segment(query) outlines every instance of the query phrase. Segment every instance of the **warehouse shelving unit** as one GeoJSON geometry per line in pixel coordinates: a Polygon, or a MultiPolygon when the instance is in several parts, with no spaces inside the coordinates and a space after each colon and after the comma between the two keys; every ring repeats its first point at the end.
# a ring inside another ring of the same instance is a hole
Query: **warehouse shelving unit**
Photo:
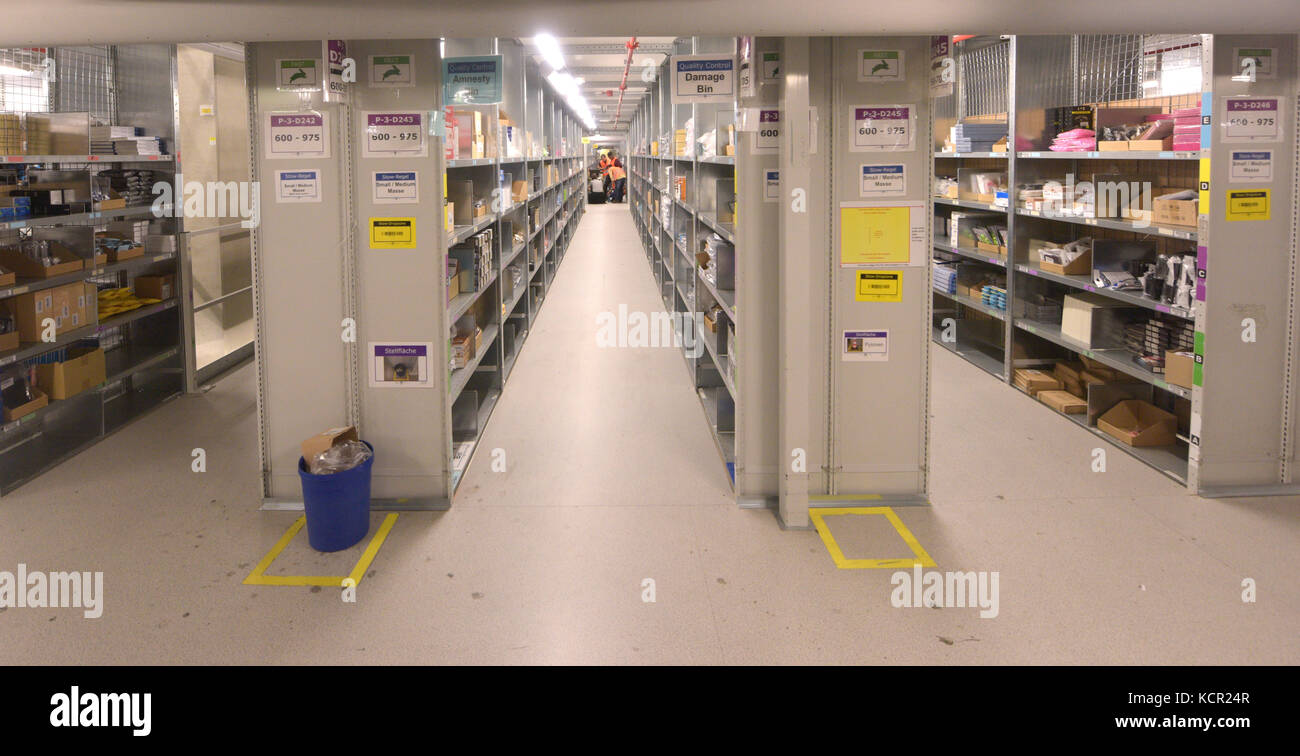
{"type": "MultiPolygon", "coordinates": [[[[1233,351],[1231,300],[1265,301],[1274,313],[1293,307],[1281,292],[1240,288],[1247,274],[1210,275],[1243,266],[1229,262],[1215,270],[1207,264],[1215,259],[1231,261],[1232,249],[1250,248],[1252,233],[1282,233],[1263,222],[1232,221],[1225,217],[1225,191],[1251,187],[1227,181],[1230,152],[1256,146],[1224,141],[1222,101],[1229,96],[1294,94],[1294,38],[1151,34],[976,37],[954,47],[956,80],[951,94],[934,98],[936,177],[970,167],[1007,173],[1008,206],[990,207],[963,199],[933,197],[936,224],[958,208],[995,211],[1004,219],[1009,241],[1002,255],[950,246],[947,228],[936,225],[933,234],[936,260],[960,260],[979,270],[1005,271],[1008,311],[995,314],[958,295],[935,292],[935,341],[1010,384],[1017,368],[1050,366],[1058,360],[1086,357],[1132,380],[1094,401],[1087,414],[1065,417],[1199,493],[1289,483],[1286,471],[1269,471],[1293,444],[1287,420],[1263,419],[1284,415],[1283,395],[1292,387],[1260,388],[1277,402],[1251,394],[1241,383],[1220,383],[1211,392],[1202,380],[1212,370],[1237,372],[1220,360],[1206,371],[1207,332],[1220,331],[1217,347],[1233,351]],[[1133,309],[1134,317],[1195,329],[1196,374],[1193,387],[1170,384],[1125,348],[1095,348],[1063,334],[1060,322],[1028,316],[1024,304],[1043,296],[1054,300],[1082,292],[1099,295],[1133,309]],[[1060,243],[1082,238],[1148,242],[1156,253],[1194,255],[1198,260],[1198,290],[1191,307],[1181,307],[1136,293],[1095,286],[1091,274],[1065,275],[1043,269],[1031,239],[1060,243]],[[1052,109],[1082,105],[1160,110],[1200,109],[1202,150],[1052,152],[1048,148],[1052,109]],[[1067,176],[1079,181],[1115,176],[1201,192],[1197,226],[1179,226],[1115,217],[1090,217],[1026,208],[1017,196],[1017,187],[1067,176]],[[1180,417],[1176,444],[1136,448],[1097,429],[1096,416],[1126,396],[1150,401],[1180,417]],[[1007,122],[1009,152],[958,154],[941,150],[948,127],[962,119],[1007,122]],[[1241,82],[1232,48],[1272,47],[1283,62],[1276,79],[1241,82]],[[1250,398],[1265,425],[1277,431],[1269,441],[1245,440],[1228,429],[1233,406],[1250,398]],[[956,340],[945,339],[942,317],[957,316],[956,340]],[[999,321],[995,330],[981,324],[991,317],[999,321]],[[978,328],[961,327],[973,314],[978,328]]],[[[1291,375],[1281,333],[1274,333],[1272,345],[1242,355],[1273,375],[1291,375]]],[[[1289,182],[1294,147],[1285,126],[1280,139],[1257,147],[1273,149],[1277,181],[1289,182]]],[[[1291,187],[1272,186],[1275,207],[1290,207],[1291,187]]],[[[1261,261],[1284,281],[1289,275],[1288,260],[1261,261]]]]}
{"type": "MultiPolygon", "coordinates": [[[[736,122],[738,105],[761,105],[737,97],[718,103],[672,103],[668,59],[658,71],[654,84],[633,117],[628,140],[629,198],[631,212],[665,309],[678,331],[685,362],[720,457],[738,502],[746,506],[766,506],[776,496],[775,421],[775,327],[768,304],[775,302],[776,212],[760,213],[763,193],[762,171],[776,168],[776,154],[751,153],[752,133],[745,133],[736,122]],[[724,251],[710,273],[695,259],[711,238],[724,251]],[[699,138],[713,134],[713,153],[706,156],[699,138]]],[[[672,55],[715,54],[722,58],[738,56],[737,38],[680,38],[674,41],[672,55]]],[[[776,80],[762,87],[762,102],[775,103],[776,80]]],[[[764,49],[777,49],[777,40],[765,40],[764,49]]]]}
{"type": "Polygon", "coordinates": [[[391,509],[444,509],[450,506],[534,324],[585,207],[583,127],[547,82],[530,52],[513,38],[346,41],[350,57],[412,55],[418,72],[412,87],[371,87],[362,75],[341,101],[327,101],[318,93],[283,92],[276,87],[274,63],[277,59],[320,57],[320,42],[249,44],[250,94],[255,144],[262,145],[263,120],[272,112],[303,109],[322,114],[334,125],[328,158],[297,161],[270,159],[259,149],[254,166],[265,182],[277,168],[317,168],[324,201],[318,205],[282,205],[267,211],[254,237],[259,353],[259,408],[264,508],[302,508],[297,475],[298,441],[325,428],[352,423],[376,449],[371,498],[376,507],[391,509]],[[445,118],[429,123],[427,156],[376,158],[363,156],[361,116],[367,111],[398,109],[451,116],[450,108],[479,111],[484,131],[484,153],[447,159],[445,118]],[[446,60],[499,55],[501,95],[499,102],[452,102],[445,98],[440,73],[446,60]],[[428,370],[419,384],[399,391],[374,383],[366,349],[383,343],[429,345],[428,370]],[[447,262],[452,247],[491,230],[491,265],[470,290],[448,298],[447,262]],[[417,173],[418,204],[373,204],[371,180],[374,171],[413,171],[417,173]],[[408,217],[415,230],[409,248],[372,248],[367,218],[408,217]],[[472,199],[484,209],[471,221],[447,228],[444,213],[448,181],[472,181],[472,199]],[[478,335],[473,355],[462,367],[452,367],[450,337],[455,321],[472,316],[478,335]],[[309,359],[321,374],[308,386],[294,381],[291,369],[309,359]],[[316,293],[306,304],[285,305],[287,287],[316,293]],[[356,321],[356,341],[340,341],[334,323],[356,321]],[[320,214],[337,205],[337,225],[320,214]],[[320,258],[320,249],[337,250],[334,257],[320,258]]]}
{"type": "MultiPolygon", "coordinates": [[[[184,346],[188,338],[177,306],[189,292],[177,289],[173,298],[101,320],[95,302],[87,301],[88,324],[62,333],[52,342],[26,342],[0,355],[0,368],[52,360],[82,339],[96,339],[105,351],[105,380],[97,386],[0,425],[0,494],[7,493],[92,445],[185,389],[184,346]]],[[[6,74],[0,78],[5,110],[89,124],[91,120],[142,127],[147,135],[161,137],[169,153],[164,155],[94,155],[83,127],[59,133],[61,154],[0,154],[0,171],[13,172],[7,184],[31,170],[58,170],[88,177],[104,169],[130,168],[156,170],[168,183],[181,168],[176,149],[176,48],[171,44],[0,49],[0,61],[10,70],[29,70],[29,75],[6,74]],[[53,60],[55,79],[46,82],[44,59],[53,60]]],[[[162,203],[158,219],[152,204],[0,221],[0,244],[10,244],[25,236],[60,241],[85,262],[83,270],[46,278],[23,278],[0,289],[0,305],[14,297],[83,281],[101,288],[129,287],[139,275],[171,274],[180,288],[177,252],[150,253],[111,264],[95,254],[94,233],[115,221],[152,220],[151,233],[174,236],[183,231],[183,219],[171,217],[171,204],[162,203]]]]}

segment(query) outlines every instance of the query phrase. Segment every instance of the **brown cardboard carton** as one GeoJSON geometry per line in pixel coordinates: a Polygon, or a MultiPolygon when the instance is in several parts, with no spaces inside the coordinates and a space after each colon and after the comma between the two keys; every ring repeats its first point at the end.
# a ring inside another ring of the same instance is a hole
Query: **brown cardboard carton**
{"type": "Polygon", "coordinates": [[[1164,380],[1168,383],[1191,389],[1193,386],[1193,378],[1195,362],[1195,355],[1191,352],[1165,351],[1165,366],[1164,380]]]}
{"type": "Polygon", "coordinates": [[[174,274],[168,274],[164,275],[156,275],[138,276],[134,281],[134,290],[137,297],[165,300],[175,297],[174,274]]]}
{"type": "Polygon", "coordinates": [[[301,450],[303,458],[309,461],[318,454],[329,449],[336,444],[346,441],[359,441],[355,426],[345,426],[328,429],[301,442],[301,450]]]}
{"type": "Polygon", "coordinates": [[[1109,435],[1132,446],[1143,447],[1165,446],[1174,444],[1176,440],[1177,420],[1176,416],[1142,400],[1133,399],[1121,401],[1097,419],[1097,427],[1109,435]]]}
{"type": "Polygon", "coordinates": [[[1184,226],[1195,226],[1197,222],[1198,203],[1195,199],[1185,200],[1167,200],[1153,199],[1152,204],[1152,219],[1154,223],[1184,226]]]}
{"type": "Polygon", "coordinates": [[[1087,401],[1069,392],[1061,390],[1044,390],[1039,392],[1037,398],[1043,403],[1064,414],[1084,414],[1087,410],[1087,401]]]}
{"type": "Polygon", "coordinates": [[[5,422],[12,422],[32,413],[48,405],[48,396],[38,388],[32,387],[32,393],[35,398],[31,401],[13,408],[5,407],[3,413],[5,422]]]}
{"type": "Polygon", "coordinates": [[[16,275],[11,271],[0,267],[0,287],[7,287],[16,283],[16,275]]]}
{"type": "Polygon", "coordinates": [[[1099,378],[1105,382],[1113,382],[1121,379],[1121,373],[1092,358],[1086,356],[1080,355],[1080,360],[1087,372],[1099,378]]]}
{"type": "Polygon", "coordinates": [[[63,400],[93,388],[104,382],[106,378],[105,354],[101,348],[86,350],[70,350],[69,358],[62,362],[36,366],[36,383],[54,400],[63,400]]]}
{"type": "Polygon", "coordinates": [[[38,278],[48,278],[84,269],[84,261],[58,242],[50,242],[50,250],[59,263],[49,267],[44,267],[22,254],[19,250],[0,246],[0,265],[20,276],[38,278]]]}
{"type": "Polygon", "coordinates": [[[1062,390],[1062,383],[1046,371],[1034,369],[1016,369],[1014,375],[1014,384],[1035,397],[1040,391],[1055,390],[1062,390]]]}
{"type": "Polygon", "coordinates": [[[96,295],[94,285],[77,282],[19,295],[8,300],[10,311],[14,316],[21,342],[42,342],[43,320],[51,317],[55,322],[55,335],[86,326],[90,321],[96,295]]]}
{"type": "Polygon", "coordinates": [[[1039,264],[1042,270],[1062,275],[1090,275],[1092,268],[1092,250],[1089,249],[1068,263],[1062,265],[1039,258],[1039,264]]]}

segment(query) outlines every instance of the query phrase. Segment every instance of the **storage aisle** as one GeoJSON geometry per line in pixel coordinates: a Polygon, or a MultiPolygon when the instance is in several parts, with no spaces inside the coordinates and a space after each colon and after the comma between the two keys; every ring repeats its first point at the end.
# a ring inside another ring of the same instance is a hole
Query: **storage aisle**
{"type": "Polygon", "coordinates": [[[530,334],[457,497],[455,507],[502,502],[554,505],[681,506],[714,497],[730,501],[730,490],[679,348],[671,345],[638,348],[600,347],[597,338],[601,313],[651,313],[663,307],[650,276],[627,204],[589,205],[542,310],[534,333],[530,334]],[[493,449],[505,452],[506,472],[492,472],[493,449]]]}

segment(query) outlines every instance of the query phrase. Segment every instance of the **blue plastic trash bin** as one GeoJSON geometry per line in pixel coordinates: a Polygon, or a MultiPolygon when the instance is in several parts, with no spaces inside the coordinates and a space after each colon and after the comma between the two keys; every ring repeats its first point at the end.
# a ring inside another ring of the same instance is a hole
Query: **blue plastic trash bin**
{"type": "Polygon", "coordinates": [[[314,474],[309,471],[306,460],[300,457],[299,466],[309,544],[314,549],[325,553],[346,549],[361,541],[368,534],[369,524],[371,480],[374,448],[369,442],[363,442],[371,449],[371,457],[353,469],[329,474],[314,474]]]}

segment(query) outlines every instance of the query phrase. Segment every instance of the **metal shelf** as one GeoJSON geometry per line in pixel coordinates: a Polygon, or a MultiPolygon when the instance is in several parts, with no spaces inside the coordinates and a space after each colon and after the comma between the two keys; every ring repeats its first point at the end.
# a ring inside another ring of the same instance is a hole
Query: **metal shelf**
{"type": "Polygon", "coordinates": [[[1065,275],[1043,270],[1038,262],[1015,265],[1017,271],[1077,289],[1098,294],[1131,304],[1184,319],[1191,320],[1194,316],[1191,311],[1158,302],[1143,295],[1128,292],[1096,287],[1088,275],[1065,275]]]}
{"type": "Polygon", "coordinates": [[[174,297],[156,304],[144,306],[112,317],[105,321],[101,321],[95,328],[95,334],[102,333],[110,329],[122,326],[143,318],[151,316],[177,307],[178,300],[174,297]]]}
{"type": "Polygon", "coordinates": [[[11,287],[0,289],[0,299],[10,297],[76,282],[89,278],[137,268],[146,267],[154,263],[176,258],[176,252],[167,252],[138,257],[116,263],[110,263],[96,267],[43,279],[27,278],[11,287]]]}
{"type": "Polygon", "coordinates": [[[472,360],[463,368],[458,368],[451,371],[448,381],[449,390],[448,397],[449,406],[456,401],[488,352],[499,332],[499,326],[494,323],[487,325],[483,330],[481,339],[482,343],[472,360]]]}
{"type": "Polygon", "coordinates": [[[712,294],[714,298],[723,308],[733,322],[736,320],[735,300],[735,294],[734,290],[725,290],[719,289],[711,282],[706,279],[703,274],[703,269],[696,267],[697,277],[707,290],[712,294]]]}
{"type": "Polygon", "coordinates": [[[937,241],[933,243],[933,247],[938,250],[965,257],[980,262],[1003,268],[1006,268],[1006,261],[997,257],[991,257],[988,253],[981,250],[974,250],[937,241]]]}
{"type": "Polygon", "coordinates": [[[979,159],[1007,159],[1009,153],[1003,152],[955,152],[937,151],[933,153],[935,158],[953,158],[958,159],[962,158],[979,159]]]}
{"type": "Polygon", "coordinates": [[[1132,353],[1125,349],[1116,349],[1094,350],[1079,342],[1062,335],[1059,325],[1026,319],[1015,319],[1014,322],[1017,327],[1078,353],[1102,363],[1107,366],[1183,398],[1191,398],[1191,390],[1180,386],[1169,384],[1152,371],[1132,361],[1132,353]]]}
{"type": "Polygon", "coordinates": [[[477,291],[460,294],[448,304],[448,323],[453,323],[466,313],[481,296],[489,290],[498,277],[495,270],[488,281],[477,291]]]}
{"type": "Polygon", "coordinates": [[[1152,225],[1140,226],[1134,221],[1053,215],[1047,215],[1040,212],[1018,208],[1015,214],[1025,217],[1033,217],[1079,225],[1093,226],[1097,227],[1130,232],[1143,235],[1153,235],[1171,238],[1195,241],[1200,237],[1197,230],[1193,228],[1178,228],[1152,225]]]}
{"type": "Polygon", "coordinates": [[[1006,311],[986,305],[981,302],[963,294],[950,294],[933,288],[934,294],[948,299],[971,309],[976,310],[997,319],[1005,322],[1007,315],[1006,311]]]}
{"type": "MultiPolygon", "coordinates": [[[[697,325],[697,338],[703,342],[708,353],[712,359],[717,370],[727,390],[733,399],[738,395],[728,372],[729,357],[725,355],[720,355],[712,340],[702,323],[697,325]]],[[[716,338],[717,334],[711,334],[716,338]]]]}
{"type": "Polygon", "coordinates": [[[177,346],[163,347],[129,344],[109,350],[105,353],[106,371],[106,383],[111,383],[137,373],[154,367],[178,355],[181,349],[177,346]]]}
{"type": "Polygon", "coordinates": [[[152,162],[174,162],[174,156],[169,154],[161,155],[86,155],[8,155],[0,156],[0,162],[11,164],[53,163],[129,163],[152,162]]]}
{"type": "MultiPolygon", "coordinates": [[[[0,230],[13,230],[29,227],[39,227],[69,225],[96,225],[100,222],[145,216],[154,217],[153,204],[121,208],[113,210],[103,210],[62,215],[27,218],[0,223],[0,230]]],[[[171,217],[172,205],[168,204],[161,207],[163,219],[171,217]]]]}
{"type": "Polygon", "coordinates": [[[1003,213],[1009,212],[1007,206],[999,206],[992,203],[986,203],[968,200],[952,199],[940,197],[933,197],[933,203],[971,209],[984,210],[992,212],[1003,213]]]}
{"type": "Polygon", "coordinates": [[[698,212],[695,216],[729,243],[735,245],[734,236],[734,225],[722,223],[716,220],[716,215],[712,213],[698,212]]]}
{"type": "MultiPolygon", "coordinates": [[[[992,356],[978,346],[964,346],[958,343],[949,343],[942,340],[942,329],[936,326],[932,326],[932,339],[933,343],[965,360],[975,366],[1000,379],[1005,380],[1004,364],[1002,359],[992,356]]],[[[991,347],[984,347],[990,351],[993,351],[991,347]]]]}
{"type": "Polygon", "coordinates": [[[463,158],[445,161],[447,169],[466,168],[493,165],[498,161],[494,158],[463,158]]]}
{"type": "Polygon", "coordinates": [[[1077,152],[1025,151],[1021,151],[1016,153],[1018,159],[1042,159],[1131,160],[1198,160],[1203,156],[1201,151],[1099,151],[1077,152]]]}

